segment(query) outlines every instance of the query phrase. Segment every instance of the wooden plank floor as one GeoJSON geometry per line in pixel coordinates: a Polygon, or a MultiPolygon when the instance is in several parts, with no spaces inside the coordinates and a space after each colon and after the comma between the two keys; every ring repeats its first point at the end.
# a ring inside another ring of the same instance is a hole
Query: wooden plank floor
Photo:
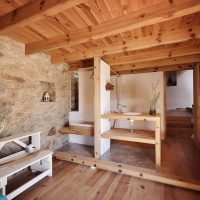
{"type": "Polygon", "coordinates": [[[53,200],[57,199],[62,200],[200,200],[200,193],[189,190],[173,187],[168,186],[161,184],[132,177],[103,170],[91,169],[88,167],[67,162],[63,161],[59,161],[55,160],[53,167],[53,176],[51,179],[50,177],[46,178],[17,197],[16,196],[15,200],[53,200]]]}

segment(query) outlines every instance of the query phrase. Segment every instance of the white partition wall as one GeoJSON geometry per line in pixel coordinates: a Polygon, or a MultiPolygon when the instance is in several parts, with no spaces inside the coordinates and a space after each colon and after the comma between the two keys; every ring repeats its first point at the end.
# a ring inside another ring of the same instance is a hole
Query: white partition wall
{"type": "Polygon", "coordinates": [[[102,139],[101,137],[101,133],[102,133],[109,130],[110,129],[110,125],[109,120],[105,119],[101,119],[101,114],[107,113],[110,112],[110,91],[106,91],[105,87],[108,80],[109,83],[110,79],[110,66],[99,58],[100,57],[98,57],[94,59],[94,67],[95,65],[94,74],[94,82],[95,86],[94,99],[94,106],[95,126],[95,157],[98,158],[106,152],[110,147],[110,140],[108,139],[102,139]]]}
{"type": "MultiPolygon", "coordinates": [[[[110,113],[110,91],[107,91],[105,87],[107,82],[110,82],[110,66],[102,60],[101,59],[100,65],[101,69],[100,80],[100,97],[101,101],[100,102],[100,106],[101,114],[110,113]]],[[[110,147],[110,139],[106,139],[102,138],[100,140],[100,150],[102,156],[110,147]]],[[[110,130],[110,124],[108,119],[101,119],[100,132],[103,133],[109,130],[110,130]]]]}

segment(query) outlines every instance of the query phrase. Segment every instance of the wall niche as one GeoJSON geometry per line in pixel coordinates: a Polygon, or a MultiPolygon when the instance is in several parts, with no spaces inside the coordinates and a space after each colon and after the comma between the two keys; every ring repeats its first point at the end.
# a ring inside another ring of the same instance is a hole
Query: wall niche
{"type": "Polygon", "coordinates": [[[54,102],[56,101],[56,97],[55,84],[51,82],[41,81],[41,86],[42,96],[41,101],[44,102],[54,102]],[[44,98],[46,93],[48,93],[49,97],[49,101],[45,101],[45,100],[44,98]]]}

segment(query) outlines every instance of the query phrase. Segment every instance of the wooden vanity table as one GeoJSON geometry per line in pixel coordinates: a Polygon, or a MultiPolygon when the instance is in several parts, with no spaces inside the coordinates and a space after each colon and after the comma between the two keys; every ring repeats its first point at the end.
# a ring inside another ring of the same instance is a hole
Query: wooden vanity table
{"type": "Polygon", "coordinates": [[[123,129],[115,128],[101,134],[101,137],[104,138],[110,139],[119,140],[129,141],[142,143],[153,144],[155,145],[155,159],[156,165],[158,168],[161,164],[161,133],[160,126],[161,122],[160,118],[160,114],[157,114],[154,116],[147,114],[141,113],[143,114],[135,115],[127,115],[119,113],[108,113],[110,114],[105,114],[101,115],[102,120],[103,119],[121,120],[138,121],[150,121],[155,122],[156,126],[155,131],[141,130],[134,130],[132,134],[130,129],[123,129]]]}

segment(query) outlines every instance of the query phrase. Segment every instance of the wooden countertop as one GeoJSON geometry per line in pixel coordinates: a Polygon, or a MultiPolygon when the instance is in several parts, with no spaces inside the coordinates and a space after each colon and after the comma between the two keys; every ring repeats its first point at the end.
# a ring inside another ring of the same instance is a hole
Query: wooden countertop
{"type": "Polygon", "coordinates": [[[128,115],[121,113],[110,113],[106,114],[102,114],[101,117],[103,119],[114,119],[129,120],[140,120],[155,121],[160,120],[160,115],[159,113],[155,115],[150,115],[147,113],[142,113],[138,115],[128,115]]]}

